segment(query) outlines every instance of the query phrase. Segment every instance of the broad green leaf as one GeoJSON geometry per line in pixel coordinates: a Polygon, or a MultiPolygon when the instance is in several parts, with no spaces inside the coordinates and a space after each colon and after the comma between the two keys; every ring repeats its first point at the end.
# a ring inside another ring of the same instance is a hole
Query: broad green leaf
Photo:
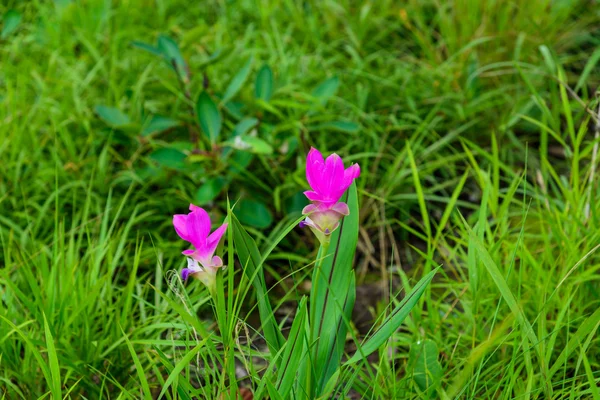
{"type": "Polygon", "coordinates": [[[232,133],[232,137],[234,137],[241,136],[245,134],[258,124],[258,120],[255,118],[244,118],[236,125],[232,133]]]}
{"type": "Polygon", "coordinates": [[[171,129],[180,125],[180,122],[176,120],[170,118],[157,115],[153,115],[147,122],[144,126],[141,135],[145,137],[171,129]]]}
{"type": "Polygon", "coordinates": [[[102,105],[96,105],[95,110],[96,114],[106,123],[113,128],[117,128],[122,127],[131,123],[131,121],[129,117],[116,108],[102,105]]]}
{"type": "Polygon", "coordinates": [[[287,398],[292,387],[297,378],[297,372],[300,366],[301,361],[306,352],[306,341],[304,337],[306,330],[305,326],[306,322],[307,310],[306,304],[307,298],[303,297],[301,300],[285,345],[285,350],[282,358],[281,369],[278,373],[278,381],[277,385],[278,391],[282,398],[287,398]]]}
{"type": "Polygon", "coordinates": [[[238,203],[234,212],[239,219],[243,224],[262,229],[270,226],[273,221],[273,216],[265,204],[259,201],[247,199],[242,199],[238,203]]]}
{"type": "Polygon", "coordinates": [[[439,387],[443,373],[441,365],[438,360],[439,354],[436,343],[431,340],[427,339],[412,344],[410,350],[409,357],[409,361],[413,374],[413,378],[419,387],[425,394],[426,398],[431,398],[435,396],[436,388],[439,387]]]}
{"type": "Polygon", "coordinates": [[[150,44],[138,41],[132,41],[131,44],[132,46],[148,52],[152,54],[157,56],[161,56],[163,55],[160,49],[150,44]]]}
{"type": "Polygon", "coordinates": [[[236,151],[232,156],[229,161],[230,165],[229,170],[234,175],[239,173],[246,169],[252,160],[254,156],[252,153],[240,151],[236,151]]]}
{"type": "Polygon", "coordinates": [[[179,169],[185,166],[186,155],[178,150],[171,148],[162,148],[156,150],[149,155],[150,159],[154,160],[159,164],[170,168],[179,169]]]}
{"type": "Polygon", "coordinates": [[[215,199],[226,185],[226,179],[222,177],[216,177],[208,180],[200,186],[195,195],[195,200],[197,205],[201,206],[206,204],[215,199]]]}
{"type": "MultiPolygon", "coordinates": [[[[245,230],[234,214],[230,214],[232,225],[234,242],[237,255],[244,272],[253,286],[256,292],[258,306],[261,323],[265,338],[271,354],[274,358],[282,347],[285,341],[274,317],[272,308],[269,301],[268,294],[263,271],[262,258],[254,240],[245,230]]],[[[280,364],[280,359],[276,359],[277,364],[280,364]]]]}
{"type": "Polygon", "coordinates": [[[358,362],[380,348],[397,330],[417,303],[419,299],[433,278],[439,267],[425,276],[415,285],[410,293],[406,295],[398,305],[386,318],[378,329],[371,335],[370,335],[357,351],[345,364],[348,365],[358,362]]]}
{"type": "Polygon", "coordinates": [[[8,10],[4,15],[2,20],[3,24],[2,30],[0,34],[0,39],[5,39],[17,29],[21,21],[22,17],[20,13],[15,10],[8,10]]]}
{"type": "Polygon", "coordinates": [[[175,69],[179,76],[183,78],[189,79],[189,73],[188,73],[185,61],[177,43],[169,37],[161,34],[158,38],[157,43],[157,47],[167,62],[171,67],[175,69]]]}
{"type": "Polygon", "coordinates": [[[266,102],[270,101],[273,91],[273,73],[270,67],[265,64],[259,71],[256,79],[255,88],[255,94],[256,98],[260,99],[266,102]]]}
{"type": "Polygon", "coordinates": [[[197,101],[196,108],[197,115],[201,128],[211,143],[215,144],[221,131],[222,123],[222,117],[216,105],[208,93],[202,92],[199,96],[197,101]]]}
{"type": "Polygon", "coordinates": [[[310,313],[311,335],[310,341],[315,343],[312,358],[314,374],[317,379],[315,396],[321,395],[325,385],[338,368],[342,354],[347,330],[347,324],[354,305],[355,296],[353,263],[354,255],[358,239],[358,224],[359,210],[356,185],[354,182],[343,197],[349,208],[350,214],[342,219],[340,225],[331,236],[331,241],[326,253],[320,251],[317,257],[321,259],[314,268],[310,298],[310,313]]]}
{"type": "Polygon", "coordinates": [[[300,213],[303,209],[308,203],[308,201],[302,191],[300,191],[289,197],[284,200],[283,209],[286,214],[291,214],[295,212],[300,213]]]}
{"type": "Polygon", "coordinates": [[[249,146],[249,150],[254,153],[259,154],[272,154],[273,150],[272,146],[262,139],[257,137],[251,136],[245,136],[241,140],[249,146]]]}
{"type": "Polygon", "coordinates": [[[313,90],[312,95],[319,100],[320,105],[325,105],[330,98],[335,95],[338,89],[339,85],[339,78],[336,76],[332,76],[334,77],[329,78],[322,82],[313,90]]]}
{"type": "Polygon", "coordinates": [[[226,103],[237,94],[248,77],[251,70],[253,60],[251,56],[250,58],[246,63],[237,73],[233,78],[230,83],[225,92],[221,101],[222,103],[226,103]]]}

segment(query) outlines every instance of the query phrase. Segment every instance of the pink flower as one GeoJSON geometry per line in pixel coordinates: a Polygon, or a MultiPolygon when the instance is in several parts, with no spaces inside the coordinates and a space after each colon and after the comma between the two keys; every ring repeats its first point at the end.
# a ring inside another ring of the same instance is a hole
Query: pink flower
{"type": "Polygon", "coordinates": [[[304,192],[308,199],[315,203],[328,207],[332,206],[337,202],[352,183],[360,174],[360,168],[357,163],[345,169],[341,157],[334,153],[324,160],[322,154],[316,149],[311,147],[307,157],[306,172],[306,176],[309,184],[312,190],[304,192]]]}
{"type": "Polygon", "coordinates": [[[226,222],[210,234],[211,226],[211,222],[208,213],[202,208],[190,204],[189,208],[191,212],[187,214],[178,214],[173,216],[173,225],[178,235],[184,240],[190,243],[194,246],[195,250],[186,250],[181,253],[188,256],[188,267],[182,270],[182,277],[185,281],[190,274],[201,278],[199,272],[207,272],[214,277],[218,268],[223,266],[223,262],[219,256],[213,256],[221,238],[229,225],[226,222]]]}
{"type": "Polygon", "coordinates": [[[302,213],[307,217],[300,223],[301,227],[308,226],[318,238],[322,245],[328,245],[331,233],[338,227],[342,217],[349,215],[349,209],[346,203],[338,201],[352,183],[360,174],[360,168],[357,163],[345,169],[342,159],[336,154],[331,154],[325,161],[322,155],[316,148],[311,148],[307,158],[306,173],[307,179],[312,190],[303,192],[312,203],[304,208],[302,213]]]}

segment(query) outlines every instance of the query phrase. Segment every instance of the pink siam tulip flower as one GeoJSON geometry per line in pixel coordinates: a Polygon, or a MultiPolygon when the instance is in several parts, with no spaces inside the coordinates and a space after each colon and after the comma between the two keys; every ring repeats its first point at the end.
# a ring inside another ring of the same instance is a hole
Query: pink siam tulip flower
{"type": "Polygon", "coordinates": [[[312,190],[303,192],[312,203],[304,208],[302,213],[307,217],[301,222],[300,227],[308,226],[323,245],[328,245],[331,233],[338,227],[342,218],[350,213],[346,203],[338,201],[352,183],[360,174],[360,168],[357,163],[345,169],[342,159],[335,153],[324,159],[321,153],[316,148],[311,148],[307,157],[306,173],[307,179],[312,190]]]}
{"type": "Polygon", "coordinates": [[[227,228],[228,224],[226,222],[210,234],[211,222],[208,213],[203,209],[191,204],[189,208],[191,212],[187,214],[178,214],[173,216],[173,225],[178,235],[184,240],[190,243],[194,246],[194,250],[186,250],[181,253],[188,256],[188,267],[182,270],[182,278],[185,280],[191,275],[201,280],[211,289],[214,284],[214,279],[218,268],[223,266],[222,258],[213,255],[221,239],[227,228]]]}
{"type": "Polygon", "coordinates": [[[340,198],[352,183],[354,179],[358,178],[360,174],[360,168],[357,163],[345,169],[341,157],[334,153],[325,160],[320,152],[312,146],[307,157],[306,172],[307,179],[312,190],[304,192],[308,199],[318,205],[329,208],[339,201],[340,198]]]}

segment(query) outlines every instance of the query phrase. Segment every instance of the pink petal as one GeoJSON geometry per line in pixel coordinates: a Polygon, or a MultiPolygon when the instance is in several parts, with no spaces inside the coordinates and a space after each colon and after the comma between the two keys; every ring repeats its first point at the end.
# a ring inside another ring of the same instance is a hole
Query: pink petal
{"type": "Polygon", "coordinates": [[[325,176],[326,184],[321,187],[323,195],[329,200],[338,201],[341,196],[340,189],[343,185],[344,171],[344,167],[342,159],[337,154],[333,153],[325,160],[325,168],[323,174],[325,176]]]}
{"type": "Polygon", "coordinates": [[[214,253],[214,252],[220,241],[228,226],[228,225],[229,224],[225,223],[222,225],[213,232],[207,239],[207,253],[210,252],[210,254],[214,253]]]}
{"type": "Polygon", "coordinates": [[[181,253],[184,255],[188,256],[192,256],[195,252],[195,250],[188,249],[190,250],[185,250],[181,253]]]}
{"type": "Polygon", "coordinates": [[[208,214],[204,209],[197,207],[188,215],[187,222],[187,232],[189,237],[189,241],[198,249],[204,247],[207,238],[210,232],[211,224],[210,218],[208,214]]]}
{"type": "Polygon", "coordinates": [[[360,176],[360,167],[358,164],[354,164],[345,170],[343,179],[344,181],[344,185],[345,185],[347,189],[352,183],[352,181],[360,176]]]}
{"type": "Polygon", "coordinates": [[[331,207],[332,210],[338,213],[346,216],[349,215],[349,208],[347,204],[343,202],[339,202],[337,203],[331,207]]]}
{"type": "Polygon", "coordinates": [[[322,154],[315,148],[312,147],[307,156],[306,169],[306,174],[307,180],[312,189],[316,191],[320,190],[322,183],[322,174],[324,166],[324,160],[322,154]]]}
{"type": "Polygon", "coordinates": [[[314,204],[311,203],[303,208],[302,213],[304,215],[305,215],[309,214],[318,210],[318,206],[314,204]]]}
{"type": "Polygon", "coordinates": [[[323,199],[322,195],[321,194],[314,191],[305,191],[304,194],[310,201],[322,201],[323,199]]]}
{"type": "Polygon", "coordinates": [[[204,210],[201,207],[193,205],[194,204],[190,204],[189,206],[189,210],[193,212],[199,210],[204,210]]]}
{"type": "Polygon", "coordinates": [[[221,258],[218,256],[214,256],[213,258],[212,256],[212,261],[211,263],[213,267],[221,267],[223,266],[223,262],[221,258]]]}
{"type": "Polygon", "coordinates": [[[184,240],[189,242],[188,230],[187,225],[187,220],[188,216],[183,214],[178,214],[173,216],[173,224],[177,234],[184,240]]]}

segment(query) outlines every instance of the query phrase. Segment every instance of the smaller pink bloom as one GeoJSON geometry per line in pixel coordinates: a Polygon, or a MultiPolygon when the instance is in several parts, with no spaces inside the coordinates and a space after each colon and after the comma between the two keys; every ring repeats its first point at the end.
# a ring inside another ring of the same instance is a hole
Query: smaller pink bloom
{"type": "Polygon", "coordinates": [[[215,275],[217,268],[224,266],[223,265],[221,258],[213,255],[221,239],[229,224],[225,223],[211,233],[211,223],[209,215],[204,209],[190,204],[189,208],[191,212],[187,214],[178,214],[173,216],[173,222],[175,230],[180,237],[194,246],[194,250],[186,250],[181,253],[188,256],[188,267],[182,270],[182,277],[185,281],[189,275],[193,275],[200,272],[207,272],[211,275],[215,275]]]}
{"type": "Polygon", "coordinates": [[[306,176],[309,184],[312,190],[303,192],[307,198],[314,203],[322,205],[328,208],[338,202],[344,193],[352,183],[360,174],[360,168],[358,164],[354,164],[345,169],[341,157],[334,153],[329,156],[325,160],[320,152],[316,148],[311,148],[307,157],[306,168],[306,176]]]}

